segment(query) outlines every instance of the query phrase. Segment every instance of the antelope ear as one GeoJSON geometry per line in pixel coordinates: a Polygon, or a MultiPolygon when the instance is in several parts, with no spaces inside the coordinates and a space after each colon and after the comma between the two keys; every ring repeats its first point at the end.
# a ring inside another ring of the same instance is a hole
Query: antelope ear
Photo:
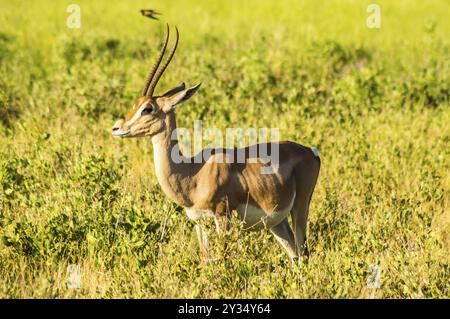
{"type": "Polygon", "coordinates": [[[182,83],[178,86],[164,93],[162,96],[167,97],[177,93],[183,90],[185,90],[185,84],[184,82],[182,83]]]}
{"type": "Polygon", "coordinates": [[[169,91],[161,97],[156,97],[156,102],[161,108],[165,113],[167,113],[173,110],[175,106],[187,100],[194,95],[199,88],[201,84],[200,83],[193,87],[186,89],[184,87],[184,82],[183,84],[169,91]]]}

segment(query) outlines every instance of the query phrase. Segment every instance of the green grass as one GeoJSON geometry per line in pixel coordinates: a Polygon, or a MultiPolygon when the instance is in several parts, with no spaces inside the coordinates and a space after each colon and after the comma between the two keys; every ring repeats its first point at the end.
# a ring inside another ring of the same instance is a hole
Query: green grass
{"type": "Polygon", "coordinates": [[[350,298],[449,298],[450,267],[449,164],[450,115],[449,102],[450,64],[448,1],[377,1],[382,11],[381,29],[366,28],[368,1],[245,1],[176,0],[155,3],[155,8],[163,13],[162,20],[178,26],[181,32],[180,48],[159,86],[160,92],[185,80],[188,85],[204,82],[196,96],[177,110],[178,125],[192,129],[194,119],[202,119],[205,127],[280,127],[282,138],[319,148],[322,159],[322,169],[311,206],[307,237],[311,255],[309,263],[292,268],[285,253],[268,232],[242,232],[237,228],[227,235],[229,259],[222,260],[223,248],[210,227],[213,261],[202,262],[193,225],[182,210],[165,197],[155,179],[150,139],[116,140],[109,133],[114,120],[130,109],[140,92],[146,74],[164,37],[164,25],[139,16],[138,9],[148,7],[148,1],[80,1],[82,26],[79,30],[66,28],[67,5],[74,1],[0,1],[0,298],[46,297],[131,298],[179,297],[350,298]],[[81,290],[66,287],[68,264],[79,264],[81,271],[81,290]],[[381,267],[381,288],[367,288],[368,268],[375,263],[381,267]]]}

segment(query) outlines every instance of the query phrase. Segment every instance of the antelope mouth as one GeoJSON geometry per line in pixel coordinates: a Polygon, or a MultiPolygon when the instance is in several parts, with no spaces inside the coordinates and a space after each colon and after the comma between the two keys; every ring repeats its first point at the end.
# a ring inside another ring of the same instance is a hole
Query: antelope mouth
{"type": "Polygon", "coordinates": [[[130,133],[130,131],[121,131],[123,130],[113,128],[112,131],[112,135],[115,137],[120,137],[122,138],[128,136],[130,133]]]}

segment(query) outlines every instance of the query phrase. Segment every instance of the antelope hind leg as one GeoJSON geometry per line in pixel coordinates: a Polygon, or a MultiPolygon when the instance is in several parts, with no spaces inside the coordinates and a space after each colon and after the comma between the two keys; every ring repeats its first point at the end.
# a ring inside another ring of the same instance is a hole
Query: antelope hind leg
{"type": "Polygon", "coordinates": [[[293,233],[286,217],[282,222],[275,226],[270,229],[271,232],[286,251],[293,262],[295,263],[298,258],[297,249],[293,233]]]}

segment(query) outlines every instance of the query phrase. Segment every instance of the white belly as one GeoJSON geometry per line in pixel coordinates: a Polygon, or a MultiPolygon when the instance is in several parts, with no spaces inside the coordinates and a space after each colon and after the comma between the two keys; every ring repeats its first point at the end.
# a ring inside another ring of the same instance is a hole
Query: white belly
{"type": "Polygon", "coordinates": [[[214,216],[213,212],[209,210],[196,210],[191,208],[187,208],[185,209],[187,214],[190,219],[196,222],[204,218],[213,218],[214,216]]]}
{"type": "MultiPolygon", "coordinates": [[[[280,210],[275,210],[271,212],[267,212],[257,207],[247,204],[242,204],[238,205],[237,210],[239,217],[244,223],[246,229],[256,230],[264,228],[269,229],[277,225],[287,217],[292,208],[296,196],[295,192],[288,207],[284,209],[280,210]]],[[[186,208],[186,212],[189,218],[197,223],[200,219],[207,218],[214,218],[214,213],[210,210],[198,210],[191,208],[186,208]]]]}
{"type": "Polygon", "coordinates": [[[237,207],[237,211],[241,220],[245,223],[245,228],[255,230],[263,228],[269,229],[277,225],[287,217],[292,208],[295,197],[295,193],[290,204],[287,208],[280,210],[276,210],[276,209],[272,212],[267,212],[257,207],[247,204],[241,204],[237,207]]]}

